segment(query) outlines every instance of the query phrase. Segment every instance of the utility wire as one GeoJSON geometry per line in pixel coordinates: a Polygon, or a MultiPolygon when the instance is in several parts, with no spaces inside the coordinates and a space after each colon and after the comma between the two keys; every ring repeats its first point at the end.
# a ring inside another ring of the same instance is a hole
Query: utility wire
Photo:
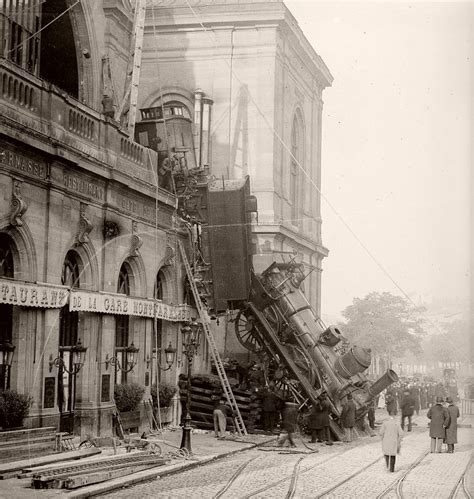
{"type": "Polygon", "coordinates": [[[77,0],[74,4],[69,7],[62,12],[52,20],[44,26],[21,42],[7,52],[7,54],[9,54],[25,44],[25,43],[31,39],[36,36],[52,24],[59,19],[78,4],[79,4],[81,0],[77,0]]]}

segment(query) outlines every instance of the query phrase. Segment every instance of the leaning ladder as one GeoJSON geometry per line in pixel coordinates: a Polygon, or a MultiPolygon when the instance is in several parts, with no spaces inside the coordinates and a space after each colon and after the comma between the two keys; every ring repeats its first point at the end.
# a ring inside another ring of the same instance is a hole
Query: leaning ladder
{"type": "Polygon", "coordinates": [[[228,403],[233,411],[234,417],[234,424],[239,435],[247,435],[247,433],[244,422],[234,396],[229,382],[212,333],[209,327],[208,318],[200,297],[184,248],[180,240],[178,242],[179,248],[193,294],[198,311],[210,350],[213,359],[217,370],[220,381],[228,403]]]}

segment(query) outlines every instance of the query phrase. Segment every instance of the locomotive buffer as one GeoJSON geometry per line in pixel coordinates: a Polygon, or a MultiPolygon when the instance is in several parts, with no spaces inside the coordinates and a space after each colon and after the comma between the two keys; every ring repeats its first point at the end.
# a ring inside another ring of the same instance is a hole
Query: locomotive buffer
{"type": "Polygon", "coordinates": [[[181,256],[183,261],[194,298],[212,357],[214,361],[221,384],[227,400],[234,414],[234,422],[238,435],[247,435],[247,433],[244,422],[234,396],[215,342],[212,333],[209,328],[208,318],[201,300],[197,286],[182,243],[178,241],[181,256]]]}

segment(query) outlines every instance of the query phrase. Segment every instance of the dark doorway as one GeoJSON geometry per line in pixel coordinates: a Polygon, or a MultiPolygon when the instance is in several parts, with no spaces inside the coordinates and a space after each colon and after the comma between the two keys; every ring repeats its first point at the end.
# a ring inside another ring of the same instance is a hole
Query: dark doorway
{"type": "MultiPolygon", "coordinates": [[[[60,431],[73,433],[74,425],[74,412],[76,388],[76,376],[74,373],[73,356],[72,347],[77,343],[78,335],[79,313],[74,311],[70,311],[68,304],[60,310],[59,353],[59,355],[63,362],[59,367],[58,372],[58,403],[60,415],[60,431]]],[[[63,267],[61,283],[71,288],[79,288],[79,266],[76,258],[76,254],[72,252],[68,252],[63,267]]]]}

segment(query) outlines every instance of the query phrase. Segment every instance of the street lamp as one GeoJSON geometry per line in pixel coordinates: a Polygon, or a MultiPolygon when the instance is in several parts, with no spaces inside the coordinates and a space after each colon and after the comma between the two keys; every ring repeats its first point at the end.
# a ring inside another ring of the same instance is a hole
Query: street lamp
{"type": "Polygon", "coordinates": [[[9,374],[14,352],[15,347],[12,343],[7,341],[8,342],[0,343],[0,365],[4,373],[4,378],[2,381],[3,389],[7,389],[8,387],[9,374]]]}
{"type": "Polygon", "coordinates": [[[187,379],[187,387],[186,410],[185,422],[183,428],[182,438],[180,448],[185,449],[191,454],[192,453],[191,444],[191,417],[190,413],[191,393],[191,376],[193,359],[199,347],[199,342],[201,329],[201,325],[194,321],[182,327],[181,329],[183,344],[183,353],[186,357],[188,362],[187,379]]]}
{"type": "Polygon", "coordinates": [[[126,355],[125,366],[121,365],[119,359],[115,356],[109,357],[109,354],[106,355],[105,364],[107,371],[110,364],[116,367],[116,369],[120,370],[124,372],[131,372],[137,363],[137,355],[139,351],[139,348],[135,347],[133,341],[129,346],[120,351],[125,352],[126,355]]]}
{"type": "Polygon", "coordinates": [[[85,355],[87,348],[83,346],[80,339],[78,339],[77,343],[71,347],[70,351],[72,352],[73,360],[73,366],[70,370],[64,361],[64,359],[58,356],[54,360],[52,354],[50,354],[49,365],[49,371],[52,371],[53,366],[60,367],[65,371],[70,374],[74,375],[78,373],[84,365],[85,355]]]}
{"type": "MultiPolygon", "coordinates": [[[[171,341],[168,346],[164,349],[165,355],[166,368],[162,368],[161,365],[161,354],[162,350],[160,347],[158,350],[157,361],[157,365],[159,369],[163,371],[167,371],[171,368],[174,363],[176,353],[176,349],[172,346],[171,341]]],[[[147,360],[147,368],[149,365],[150,360],[148,358],[147,360]]]]}

